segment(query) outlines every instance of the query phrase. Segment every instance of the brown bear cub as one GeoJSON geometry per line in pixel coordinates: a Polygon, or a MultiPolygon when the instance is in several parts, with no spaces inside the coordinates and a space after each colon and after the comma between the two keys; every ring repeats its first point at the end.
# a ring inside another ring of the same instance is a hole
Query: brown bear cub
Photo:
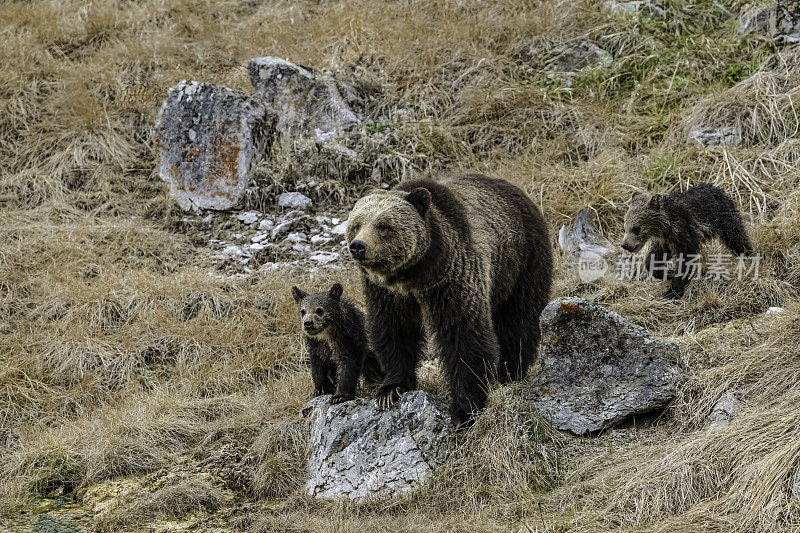
{"type": "MultiPolygon", "coordinates": [[[[674,192],[668,195],[651,195],[639,192],[633,194],[630,207],[624,218],[625,235],[621,247],[627,251],[637,252],[650,240],[655,242],[646,259],[646,269],[655,275],[653,260],[675,259],[678,263],[677,273],[672,276],[670,289],[664,294],[664,298],[681,298],[690,280],[691,272],[682,264],[697,255],[703,242],[717,236],[737,255],[752,253],[753,249],[740,214],[732,200],[721,189],[709,184],[699,184],[683,192],[674,192]]],[[[665,279],[668,275],[663,271],[661,278],[665,279]]]]}
{"type": "Polygon", "coordinates": [[[345,238],[361,272],[367,307],[367,327],[369,341],[387,375],[377,394],[382,408],[391,407],[403,392],[417,388],[416,368],[426,336],[441,359],[449,384],[453,422],[460,426],[486,405],[488,384],[494,377],[503,382],[522,379],[536,354],[540,335],[539,316],[548,301],[552,277],[552,252],[547,226],[537,207],[522,190],[505,181],[478,175],[460,175],[402,182],[393,191],[376,190],[359,199],[349,216],[345,238]]]}
{"type": "Polygon", "coordinates": [[[306,350],[309,355],[314,386],[314,396],[333,394],[331,403],[338,403],[354,399],[357,384],[362,372],[368,382],[379,383],[383,380],[384,375],[375,356],[368,347],[365,331],[364,314],[350,301],[342,297],[343,286],[337,283],[332,286],[329,291],[312,294],[307,293],[296,287],[292,287],[293,296],[297,305],[303,331],[306,350]]]}

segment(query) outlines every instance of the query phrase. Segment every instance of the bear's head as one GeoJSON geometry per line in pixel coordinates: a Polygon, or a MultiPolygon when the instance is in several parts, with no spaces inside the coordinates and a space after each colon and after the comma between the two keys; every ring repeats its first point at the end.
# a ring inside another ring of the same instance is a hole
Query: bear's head
{"type": "Polygon", "coordinates": [[[343,288],[341,284],[335,283],[328,291],[311,294],[305,292],[296,286],[292,287],[292,293],[297,306],[302,329],[305,334],[311,337],[321,335],[328,331],[332,325],[341,320],[341,308],[340,304],[343,288]]]}
{"type": "Polygon", "coordinates": [[[626,250],[632,252],[638,252],[650,238],[662,238],[665,214],[663,208],[663,197],[659,195],[652,195],[638,191],[632,195],[629,208],[624,218],[624,236],[621,247],[626,250]]]}
{"type": "Polygon", "coordinates": [[[365,271],[382,279],[390,278],[397,271],[414,265],[425,255],[430,245],[431,238],[427,220],[431,203],[431,194],[428,189],[420,187],[409,192],[376,190],[359,199],[353,208],[347,221],[346,240],[353,257],[365,271]]]}

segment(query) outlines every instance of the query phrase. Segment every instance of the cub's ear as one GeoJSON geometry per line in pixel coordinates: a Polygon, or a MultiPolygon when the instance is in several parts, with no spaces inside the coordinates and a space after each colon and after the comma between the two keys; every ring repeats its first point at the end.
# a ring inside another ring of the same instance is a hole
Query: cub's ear
{"type": "Polygon", "coordinates": [[[649,207],[656,210],[661,209],[663,205],[663,196],[658,194],[651,196],[649,203],[649,207]]]}
{"type": "Polygon", "coordinates": [[[296,286],[292,286],[292,294],[295,301],[299,303],[299,302],[307,296],[307,294],[296,286]]]}
{"type": "Polygon", "coordinates": [[[335,300],[339,300],[341,297],[343,292],[343,288],[341,284],[335,283],[329,290],[328,294],[331,299],[335,300]]]}
{"type": "Polygon", "coordinates": [[[422,217],[425,217],[431,202],[431,195],[429,190],[419,186],[407,194],[406,199],[415,207],[422,217]]]}

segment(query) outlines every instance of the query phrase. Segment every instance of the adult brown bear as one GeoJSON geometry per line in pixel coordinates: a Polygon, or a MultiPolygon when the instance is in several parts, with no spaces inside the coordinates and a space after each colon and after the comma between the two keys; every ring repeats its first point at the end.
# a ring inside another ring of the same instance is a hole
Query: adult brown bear
{"type": "Polygon", "coordinates": [[[477,410],[485,406],[489,379],[496,377],[503,382],[522,379],[535,357],[540,336],[539,315],[547,303],[552,281],[552,256],[547,227],[539,210],[523,191],[505,181],[478,175],[458,175],[404,182],[391,191],[374,191],[361,198],[350,213],[346,235],[349,248],[361,271],[365,296],[368,339],[387,375],[377,394],[382,407],[391,406],[401,392],[417,388],[416,368],[425,335],[429,336],[441,357],[450,386],[451,413],[456,424],[467,422],[477,410]]]}

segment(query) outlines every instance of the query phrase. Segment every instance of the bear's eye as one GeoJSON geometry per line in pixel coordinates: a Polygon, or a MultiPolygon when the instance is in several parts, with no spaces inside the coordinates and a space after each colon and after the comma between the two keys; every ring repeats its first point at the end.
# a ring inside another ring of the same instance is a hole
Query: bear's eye
{"type": "Polygon", "coordinates": [[[358,232],[360,230],[361,226],[361,224],[360,223],[356,223],[355,225],[354,223],[353,230],[354,232],[358,232]]]}
{"type": "Polygon", "coordinates": [[[391,227],[387,224],[385,223],[378,223],[377,226],[378,231],[386,233],[386,232],[390,231],[391,227]]]}
{"type": "Polygon", "coordinates": [[[316,314],[322,316],[324,312],[324,310],[320,307],[318,307],[315,311],[316,314]]]}
{"type": "Polygon", "coordinates": [[[306,312],[305,309],[301,309],[300,311],[300,315],[303,316],[307,313],[306,312]]]}
{"type": "Polygon", "coordinates": [[[633,234],[638,235],[640,232],[641,228],[638,226],[633,226],[631,230],[633,234]]]}

